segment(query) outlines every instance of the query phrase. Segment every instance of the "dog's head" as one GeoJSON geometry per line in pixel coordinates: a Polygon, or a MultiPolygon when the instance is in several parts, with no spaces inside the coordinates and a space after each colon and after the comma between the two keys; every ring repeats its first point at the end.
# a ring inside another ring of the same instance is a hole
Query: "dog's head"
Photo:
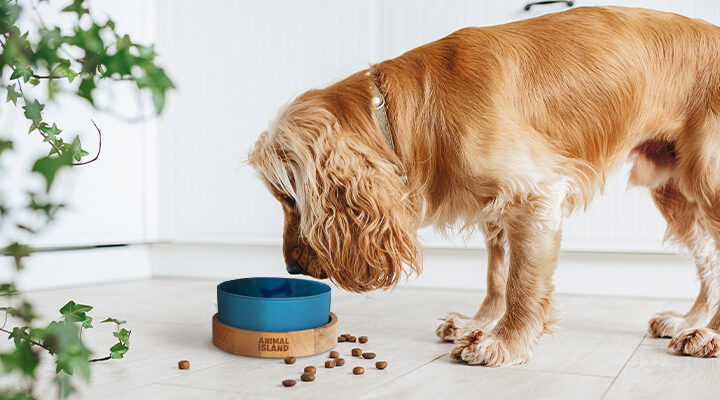
{"type": "Polygon", "coordinates": [[[321,279],[328,278],[347,290],[358,292],[394,286],[404,271],[420,271],[420,255],[416,235],[417,224],[416,203],[402,179],[398,158],[385,142],[373,118],[369,79],[364,73],[358,73],[326,89],[306,92],[288,105],[261,135],[249,155],[250,165],[258,171],[275,197],[282,205],[285,217],[283,250],[288,273],[301,273],[321,279]]]}

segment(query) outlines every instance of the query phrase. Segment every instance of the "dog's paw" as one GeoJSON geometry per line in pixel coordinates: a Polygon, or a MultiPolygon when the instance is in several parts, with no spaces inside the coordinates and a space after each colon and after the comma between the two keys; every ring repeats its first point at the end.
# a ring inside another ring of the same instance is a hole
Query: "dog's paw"
{"type": "Polygon", "coordinates": [[[669,343],[669,347],[677,352],[695,357],[716,357],[720,356],[720,334],[708,328],[698,328],[685,330],[677,334],[669,343]]]}
{"type": "Polygon", "coordinates": [[[507,343],[494,335],[481,329],[477,329],[460,338],[456,339],[456,345],[452,350],[450,354],[451,358],[471,364],[498,367],[502,365],[511,365],[525,362],[527,360],[518,357],[514,357],[507,343]]]}
{"type": "Polygon", "coordinates": [[[442,323],[436,328],[436,335],[441,339],[445,341],[452,342],[459,337],[458,332],[462,330],[465,325],[470,318],[461,314],[452,312],[450,313],[444,318],[442,323]]]}
{"type": "Polygon", "coordinates": [[[652,336],[660,338],[671,338],[676,336],[680,332],[689,328],[686,319],[671,312],[665,312],[656,315],[652,318],[650,320],[648,324],[648,331],[652,336]]]}

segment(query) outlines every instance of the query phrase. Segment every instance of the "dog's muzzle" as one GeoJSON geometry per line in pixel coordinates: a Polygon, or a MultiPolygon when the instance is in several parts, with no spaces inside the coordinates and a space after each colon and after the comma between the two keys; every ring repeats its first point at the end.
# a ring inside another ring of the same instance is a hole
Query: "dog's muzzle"
{"type": "Polygon", "coordinates": [[[303,274],[304,272],[303,268],[296,262],[294,262],[291,264],[286,266],[286,269],[289,274],[295,275],[299,274],[303,274]]]}

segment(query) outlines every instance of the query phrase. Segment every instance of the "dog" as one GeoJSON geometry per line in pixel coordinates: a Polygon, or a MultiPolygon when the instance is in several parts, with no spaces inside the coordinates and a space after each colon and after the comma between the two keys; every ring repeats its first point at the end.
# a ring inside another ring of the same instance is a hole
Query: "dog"
{"type": "Polygon", "coordinates": [[[720,146],[720,28],[706,22],[664,12],[617,7],[585,7],[492,27],[466,28],[358,72],[324,89],[307,91],[285,107],[253,146],[247,159],[283,207],[285,219],[283,252],[288,272],[329,279],[347,290],[358,292],[395,286],[402,276],[421,272],[422,256],[416,233],[419,227],[478,229],[484,233],[488,255],[487,295],[474,317],[450,313],[435,332],[441,339],[455,342],[450,357],[471,364],[496,366],[526,363],[541,334],[549,332],[556,319],[552,279],[560,249],[562,217],[587,206],[610,172],[627,160],[633,163],[630,184],[647,187],[667,223],[667,238],[686,247],[695,259],[702,289],[688,314],[664,312],[649,320],[649,332],[655,337],[671,337],[670,349],[695,357],[718,357],[720,346],[720,146]]]}

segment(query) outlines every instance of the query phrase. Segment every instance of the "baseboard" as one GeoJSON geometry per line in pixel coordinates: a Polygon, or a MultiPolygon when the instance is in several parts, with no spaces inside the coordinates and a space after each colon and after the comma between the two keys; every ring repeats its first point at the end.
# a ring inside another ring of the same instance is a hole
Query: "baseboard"
{"type": "MultiPolygon", "coordinates": [[[[149,278],[151,274],[149,248],[145,245],[131,245],[127,246],[74,250],[52,251],[37,253],[26,260],[26,269],[18,275],[17,283],[19,288],[24,291],[79,286],[118,281],[149,278]]],[[[0,283],[9,280],[15,273],[11,260],[7,257],[0,257],[0,283]]]]}
{"type": "MultiPolygon", "coordinates": [[[[590,294],[641,297],[693,298],[697,295],[698,286],[693,263],[686,257],[675,254],[628,254],[577,252],[565,252],[561,255],[554,281],[558,293],[590,294]]],[[[189,244],[152,244],[150,249],[153,276],[165,277],[209,278],[218,280],[254,276],[287,276],[280,246],[261,246],[189,244]]],[[[486,251],[478,249],[430,249],[424,251],[424,272],[418,277],[411,277],[400,285],[408,287],[459,289],[482,289],[486,287],[485,275],[486,251]]]]}

